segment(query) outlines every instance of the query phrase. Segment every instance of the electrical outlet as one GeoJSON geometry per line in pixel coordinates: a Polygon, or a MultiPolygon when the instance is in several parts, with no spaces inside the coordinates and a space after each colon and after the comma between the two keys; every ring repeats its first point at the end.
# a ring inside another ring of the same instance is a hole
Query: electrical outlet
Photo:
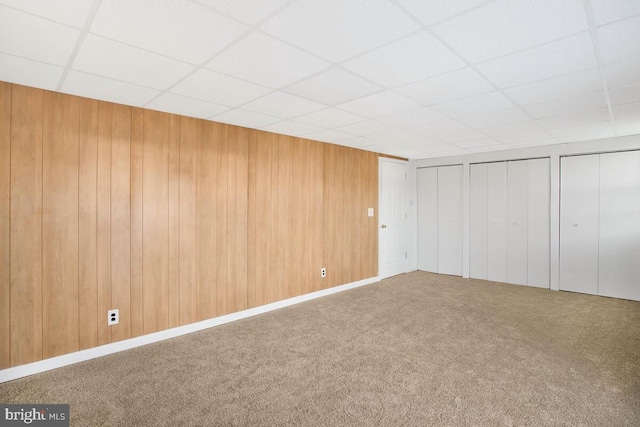
{"type": "Polygon", "coordinates": [[[322,267],[324,268],[321,268],[321,277],[324,278],[326,277],[326,268],[322,267]]]}
{"type": "Polygon", "coordinates": [[[108,323],[107,323],[109,326],[118,324],[119,322],[119,309],[113,309],[108,311],[108,323]]]}

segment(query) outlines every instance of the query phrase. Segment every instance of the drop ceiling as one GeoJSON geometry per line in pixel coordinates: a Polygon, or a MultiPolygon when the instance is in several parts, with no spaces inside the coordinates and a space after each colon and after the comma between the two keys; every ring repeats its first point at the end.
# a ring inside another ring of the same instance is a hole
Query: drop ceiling
{"type": "Polygon", "coordinates": [[[640,134],[640,0],[133,0],[0,0],[0,80],[98,99],[159,110],[411,158],[428,158],[640,134]]]}

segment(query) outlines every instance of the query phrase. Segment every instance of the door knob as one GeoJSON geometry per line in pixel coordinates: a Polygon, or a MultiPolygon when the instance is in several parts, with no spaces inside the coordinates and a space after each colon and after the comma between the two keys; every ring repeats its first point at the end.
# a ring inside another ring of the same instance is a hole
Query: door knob
{"type": "Polygon", "coordinates": [[[382,223],[381,228],[385,229],[387,227],[384,223],[383,225],[382,223]]]}

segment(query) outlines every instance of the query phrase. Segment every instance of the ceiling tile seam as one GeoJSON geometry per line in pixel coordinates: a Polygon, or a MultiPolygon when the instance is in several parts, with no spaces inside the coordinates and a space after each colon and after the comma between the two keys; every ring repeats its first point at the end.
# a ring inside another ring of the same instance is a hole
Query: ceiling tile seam
{"type": "Polygon", "coordinates": [[[618,131],[617,133],[615,118],[611,102],[609,90],[606,78],[604,71],[604,67],[600,58],[598,39],[594,22],[593,11],[591,3],[591,0],[583,0],[586,17],[588,24],[593,48],[598,68],[608,110],[612,128],[613,128],[614,136],[618,136],[618,131]]]}
{"type": "MultiPolygon", "coordinates": [[[[516,85],[508,85],[503,88],[503,90],[507,90],[517,88],[534,84],[562,78],[569,76],[573,74],[581,73],[592,70],[599,71],[599,67],[597,66],[582,69],[578,71],[573,71],[565,73],[539,79],[531,82],[515,84],[516,85]]],[[[525,105],[531,105],[530,103],[525,105]]]]}
{"type": "MultiPolygon", "coordinates": [[[[460,12],[454,14],[438,21],[428,24],[429,27],[434,27],[447,22],[476,10],[484,7],[490,4],[499,1],[497,0],[488,0],[479,4],[460,12]]],[[[404,6],[401,6],[403,11],[409,15],[413,20],[417,19],[421,26],[426,25],[420,21],[416,16],[415,19],[410,12],[404,10],[404,6]]],[[[390,0],[397,5],[398,5],[398,0],[390,0]]]]}
{"type": "Polygon", "coordinates": [[[640,17],[640,13],[635,13],[621,18],[615,19],[611,21],[598,25],[593,24],[596,28],[600,28],[608,26],[608,25],[617,24],[627,20],[632,20],[640,17]]]}
{"type": "Polygon", "coordinates": [[[293,2],[297,0],[292,0],[276,10],[260,21],[253,25],[249,26],[242,24],[248,27],[242,34],[199,64],[194,67],[190,72],[186,74],[171,85],[163,90],[157,95],[145,104],[144,105],[145,107],[166,93],[168,93],[178,85],[194,74],[199,70],[206,69],[206,65],[214,59],[259,29],[260,26],[289,6],[293,2]]]}
{"type": "MultiPolygon", "coordinates": [[[[478,64],[473,64],[469,61],[455,49],[452,47],[443,39],[440,36],[430,29],[427,29],[433,36],[466,64],[474,71],[479,75],[487,82],[499,93],[511,102],[519,110],[527,117],[533,121],[537,121],[534,117],[530,115],[527,111],[501,88],[497,85],[475,66],[478,64]]],[[[480,130],[479,130],[484,136],[490,137],[480,130]]],[[[554,137],[553,136],[549,134],[550,137],[554,137]]],[[[545,132],[547,131],[543,129],[545,132]]]]}
{"type": "Polygon", "coordinates": [[[17,58],[49,66],[57,68],[64,69],[64,66],[59,65],[44,61],[32,58],[33,57],[26,57],[21,55],[17,55],[14,53],[7,52],[2,50],[0,50],[0,54],[17,58]]]}
{"type": "Polygon", "coordinates": [[[86,18],[80,33],[77,38],[73,49],[68,59],[61,77],[60,78],[56,87],[56,91],[61,91],[62,87],[65,82],[78,54],[81,47],[84,42],[99,8],[102,0],[94,0],[93,4],[86,18]]]}
{"type": "Polygon", "coordinates": [[[77,27],[67,23],[58,21],[44,16],[6,4],[0,4],[0,9],[4,8],[11,9],[20,13],[28,15],[56,24],[75,30],[82,30],[83,27],[77,27]]]}
{"type": "MultiPolygon", "coordinates": [[[[396,0],[390,0],[416,22],[427,32],[446,48],[451,52],[470,68],[477,73],[497,91],[507,98],[511,102],[524,114],[532,120],[534,120],[532,116],[527,113],[523,108],[504,92],[486,76],[477,69],[474,64],[469,61],[434,31],[430,26],[426,26],[420,22],[421,21],[396,0]]],[[[488,138],[494,139],[480,130],[479,132],[488,138]]],[[[460,124],[467,126],[466,124],[456,119],[452,119],[460,124]]]]}
{"type": "MultiPolygon", "coordinates": [[[[141,88],[158,92],[160,91],[160,89],[153,87],[146,86],[119,79],[108,77],[98,74],[90,72],[83,71],[71,69],[70,71],[74,71],[75,72],[92,76],[128,85],[135,86],[141,88]]],[[[194,97],[193,99],[200,101],[202,101],[194,97]]],[[[60,92],[62,91],[57,89],[55,90],[60,92]]],[[[63,67],[58,67],[61,68],[63,67]]],[[[207,102],[209,101],[204,101],[207,102]]],[[[214,104],[216,103],[211,103],[214,104]]],[[[218,104],[221,105],[223,104],[218,104]]]]}

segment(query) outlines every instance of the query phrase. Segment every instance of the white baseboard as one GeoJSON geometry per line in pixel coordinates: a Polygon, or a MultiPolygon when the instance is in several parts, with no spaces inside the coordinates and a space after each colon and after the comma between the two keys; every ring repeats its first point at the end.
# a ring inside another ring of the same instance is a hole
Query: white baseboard
{"type": "Polygon", "coordinates": [[[378,276],[311,293],[218,317],[146,335],[92,348],[6,369],[0,371],[0,383],[9,381],[69,365],[157,342],[199,331],[249,317],[268,312],[303,302],[377,282],[380,280],[378,276]]]}

